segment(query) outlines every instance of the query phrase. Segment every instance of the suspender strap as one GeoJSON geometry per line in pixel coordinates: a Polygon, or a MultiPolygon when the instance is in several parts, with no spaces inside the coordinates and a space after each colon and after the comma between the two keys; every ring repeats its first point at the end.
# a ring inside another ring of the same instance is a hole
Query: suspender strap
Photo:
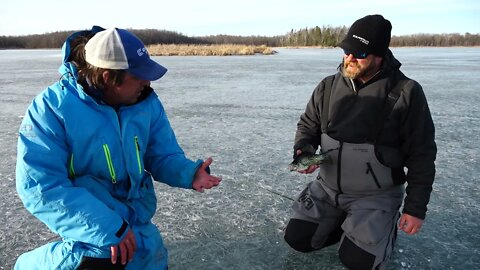
{"type": "Polygon", "coordinates": [[[331,93],[333,86],[334,80],[336,76],[330,76],[325,79],[325,82],[322,108],[321,117],[321,129],[322,133],[326,133],[327,125],[328,127],[329,113],[329,106],[331,93]]]}
{"type": "Polygon", "coordinates": [[[376,126],[372,131],[367,139],[367,142],[375,144],[378,137],[382,131],[385,124],[389,117],[392,111],[395,104],[399,98],[404,87],[410,80],[404,76],[402,79],[398,80],[396,84],[393,88],[388,94],[386,98],[382,113],[379,115],[379,119],[376,126]]]}

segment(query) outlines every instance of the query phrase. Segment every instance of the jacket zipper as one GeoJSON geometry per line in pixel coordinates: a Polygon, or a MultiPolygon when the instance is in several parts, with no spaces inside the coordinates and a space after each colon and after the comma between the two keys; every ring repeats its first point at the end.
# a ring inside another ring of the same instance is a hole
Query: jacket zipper
{"type": "Polygon", "coordinates": [[[337,170],[337,181],[338,191],[339,191],[335,196],[335,200],[336,206],[340,205],[338,199],[340,194],[344,194],[343,193],[341,186],[341,160],[342,156],[343,142],[340,142],[339,149],[339,151],[337,159],[337,165],[338,163],[337,170]]]}
{"type": "Polygon", "coordinates": [[[141,175],[143,171],[143,169],[141,159],[141,155],[140,157],[141,151],[138,136],[135,136],[134,139],[136,149],[137,165],[138,163],[139,174],[141,175]]]}
{"type": "Polygon", "coordinates": [[[367,169],[366,174],[370,174],[368,173],[370,172],[373,178],[378,189],[381,189],[381,187],[375,174],[372,167],[370,162],[367,162],[367,169]]]}
{"type": "Polygon", "coordinates": [[[116,184],[117,182],[116,175],[111,156],[109,148],[107,144],[103,144],[104,153],[106,158],[107,164],[111,178],[113,184],[116,184]]]}
{"type": "Polygon", "coordinates": [[[352,79],[350,79],[350,83],[351,82],[354,93],[357,94],[357,91],[354,80],[352,79]]]}

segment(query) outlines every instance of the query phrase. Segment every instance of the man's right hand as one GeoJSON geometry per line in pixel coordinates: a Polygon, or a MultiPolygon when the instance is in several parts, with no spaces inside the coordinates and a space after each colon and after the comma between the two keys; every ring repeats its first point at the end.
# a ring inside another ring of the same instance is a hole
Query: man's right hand
{"type": "Polygon", "coordinates": [[[129,260],[130,262],[133,258],[136,250],[136,242],[134,234],[131,228],[129,230],[124,238],[119,244],[115,246],[111,246],[111,260],[112,264],[116,264],[117,263],[117,259],[119,256],[118,252],[120,252],[121,265],[125,265],[129,260]]]}
{"type": "MultiPolygon", "coordinates": [[[[296,172],[300,173],[305,174],[310,174],[314,172],[315,170],[319,168],[319,165],[310,165],[307,169],[303,170],[299,170],[296,172]]],[[[302,152],[299,148],[296,152],[296,156],[299,156],[302,152]]]]}

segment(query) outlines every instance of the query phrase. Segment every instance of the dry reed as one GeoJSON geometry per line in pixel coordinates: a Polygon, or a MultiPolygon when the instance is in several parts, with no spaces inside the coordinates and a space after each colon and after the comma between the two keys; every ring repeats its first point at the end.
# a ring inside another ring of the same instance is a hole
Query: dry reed
{"type": "Polygon", "coordinates": [[[264,45],[259,46],[249,45],[224,44],[214,45],[192,45],[170,44],[158,44],[154,45],[149,45],[147,48],[151,56],[188,56],[186,55],[195,56],[218,56],[241,55],[252,55],[259,54],[268,55],[276,53],[272,48],[264,45]]]}

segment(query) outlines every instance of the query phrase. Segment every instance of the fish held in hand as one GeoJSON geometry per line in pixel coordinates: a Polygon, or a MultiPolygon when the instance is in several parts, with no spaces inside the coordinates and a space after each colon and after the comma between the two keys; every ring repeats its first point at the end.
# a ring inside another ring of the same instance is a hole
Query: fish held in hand
{"type": "Polygon", "coordinates": [[[309,166],[314,165],[318,165],[326,163],[331,163],[332,161],[330,157],[326,154],[309,154],[307,153],[303,154],[303,153],[299,155],[288,165],[289,170],[292,171],[299,171],[306,170],[309,166]]]}

